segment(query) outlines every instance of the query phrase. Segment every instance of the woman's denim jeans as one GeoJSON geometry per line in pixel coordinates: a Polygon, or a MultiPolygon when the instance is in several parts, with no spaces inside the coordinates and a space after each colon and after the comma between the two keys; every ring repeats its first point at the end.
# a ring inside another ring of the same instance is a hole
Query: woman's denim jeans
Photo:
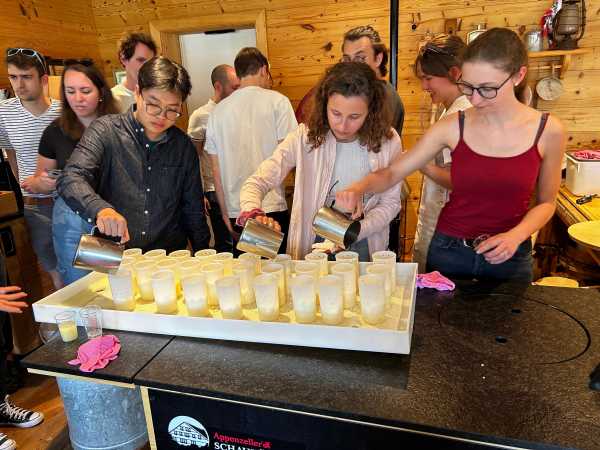
{"type": "Polygon", "coordinates": [[[532,246],[530,238],[523,242],[517,249],[514,255],[508,260],[500,264],[491,264],[487,262],[482,254],[477,254],[474,249],[466,245],[462,239],[445,235],[436,231],[431,242],[427,259],[427,271],[438,271],[447,277],[461,279],[497,280],[531,282],[533,277],[532,270],[532,246]]]}
{"type": "Polygon", "coordinates": [[[71,210],[66,204],[60,196],[54,204],[52,229],[54,246],[57,259],[57,268],[65,285],[70,284],[88,274],[90,271],[74,268],[72,264],[81,235],[89,233],[93,225],[84,221],[81,217],[71,210]]]}

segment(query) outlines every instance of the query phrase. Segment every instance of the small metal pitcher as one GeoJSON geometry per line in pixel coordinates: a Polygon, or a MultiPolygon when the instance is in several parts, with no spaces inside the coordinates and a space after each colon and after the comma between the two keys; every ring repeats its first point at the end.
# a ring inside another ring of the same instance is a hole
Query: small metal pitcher
{"type": "Polygon", "coordinates": [[[284,234],[271,228],[271,227],[264,225],[254,219],[248,219],[246,223],[236,247],[240,251],[256,254],[273,260],[277,255],[284,238],[284,234]]]}
{"type": "Polygon", "coordinates": [[[344,249],[346,249],[356,241],[359,235],[361,227],[360,222],[350,219],[344,214],[333,208],[324,206],[316,214],[313,220],[313,230],[318,236],[331,241],[344,249]]]}
{"type": "Polygon", "coordinates": [[[109,237],[101,234],[97,227],[93,227],[90,235],[82,234],[73,261],[73,267],[81,269],[113,274],[117,272],[121,263],[124,248],[109,237]]]}

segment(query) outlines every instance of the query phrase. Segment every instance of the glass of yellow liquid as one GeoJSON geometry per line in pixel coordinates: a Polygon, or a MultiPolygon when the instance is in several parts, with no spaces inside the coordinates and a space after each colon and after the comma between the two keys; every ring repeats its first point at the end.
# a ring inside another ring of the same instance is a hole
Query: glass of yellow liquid
{"type": "Polygon", "coordinates": [[[385,283],[383,281],[383,277],[379,274],[368,274],[359,277],[359,288],[361,312],[362,317],[367,323],[375,325],[383,321],[385,317],[386,297],[385,283]]]}
{"type": "Polygon", "coordinates": [[[279,284],[277,275],[266,273],[257,276],[254,280],[254,289],[257,308],[260,321],[277,321],[279,316],[279,284]]]}
{"type": "Polygon", "coordinates": [[[293,306],[295,313],[296,321],[300,323],[311,323],[315,321],[316,317],[316,292],[314,278],[308,275],[297,275],[290,280],[293,306]]]}
{"type": "Polygon", "coordinates": [[[60,313],[56,314],[55,319],[58,326],[61,337],[64,342],[72,342],[78,338],[78,332],[76,323],[75,318],[76,316],[74,311],[65,311],[60,313]]]}

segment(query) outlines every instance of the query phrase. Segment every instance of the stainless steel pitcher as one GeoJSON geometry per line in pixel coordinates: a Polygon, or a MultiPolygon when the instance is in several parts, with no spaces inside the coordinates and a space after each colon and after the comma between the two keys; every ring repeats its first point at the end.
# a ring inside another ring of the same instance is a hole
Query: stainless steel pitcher
{"type": "Polygon", "coordinates": [[[267,258],[272,259],[276,257],[284,237],[284,234],[271,228],[271,227],[264,225],[254,219],[248,219],[246,223],[236,247],[240,251],[256,254],[267,258]]]}
{"type": "Polygon", "coordinates": [[[313,230],[318,236],[331,241],[344,249],[346,249],[356,241],[359,235],[361,227],[360,222],[350,219],[344,214],[333,208],[324,206],[316,214],[313,220],[313,230]]]}
{"type": "Polygon", "coordinates": [[[112,274],[116,273],[121,263],[124,247],[109,239],[98,236],[99,232],[95,226],[89,235],[85,234],[82,235],[73,260],[73,267],[88,270],[112,274]]]}

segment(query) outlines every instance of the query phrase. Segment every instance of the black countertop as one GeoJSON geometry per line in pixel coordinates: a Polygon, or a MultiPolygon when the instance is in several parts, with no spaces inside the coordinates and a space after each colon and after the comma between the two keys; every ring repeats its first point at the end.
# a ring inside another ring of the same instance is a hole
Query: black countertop
{"type": "Polygon", "coordinates": [[[110,330],[104,330],[104,335],[111,334],[119,338],[121,345],[120,356],[103,369],[88,373],[79,371],[79,366],[73,366],[66,363],[76,358],[78,347],[86,341],[85,331],[82,327],[78,327],[79,339],[65,344],[59,337],[44,345],[24,358],[22,362],[25,367],[47,371],[80,376],[95,379],[101,379],[126,383],[133,383],[135,375],[172,340],[171,336],[137,333],[133,332],[110,330]]]}
{"type": "Polygon", "coordinates": [[[600,347],[594,338],[600,336],[600,294],[594,290],[509,285],[493,286],[465,283],[452,293],[426,290],[418,294],[411,355],[407,356],[182,338],[175,338],[134,378],[137,384],[334,416],[381,424],[399,426],[506,444],[532,442],[532,447],[545,448],[552,445],[590,449],[600,447],[600,393],[588,389],[588,375],[600,360],[600,347]]]}

